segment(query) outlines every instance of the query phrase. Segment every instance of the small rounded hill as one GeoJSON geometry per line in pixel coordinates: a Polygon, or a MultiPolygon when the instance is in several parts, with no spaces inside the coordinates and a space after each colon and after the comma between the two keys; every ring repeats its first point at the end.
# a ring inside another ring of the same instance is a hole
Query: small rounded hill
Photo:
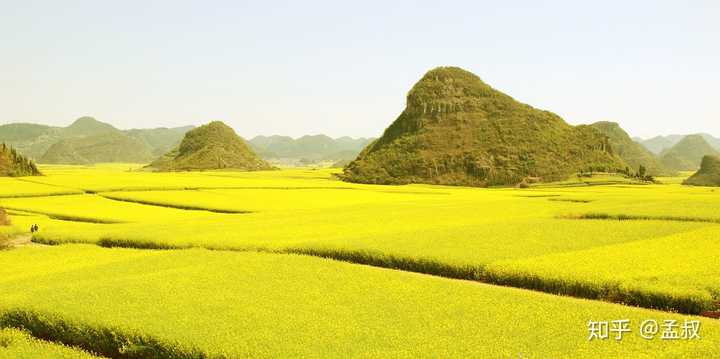
{"type": "Polygon", "coordinates": [[[257,156],[249,147],[241,137],[236,134],[234,130],[222,122],[214,121],[187,132],[179,146],[152,163],[149,167],[162,171],[180,171],[226,169],[232,169],[249,171],[273,169],[271,165],[257,156]]]}

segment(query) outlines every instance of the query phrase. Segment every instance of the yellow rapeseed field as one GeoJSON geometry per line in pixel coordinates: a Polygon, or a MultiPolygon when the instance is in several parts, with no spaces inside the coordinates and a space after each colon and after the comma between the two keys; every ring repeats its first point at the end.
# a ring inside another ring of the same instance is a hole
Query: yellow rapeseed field
{"type": "MultiPolygon", "coordinates": [[[[40,226],[32,241],[43,244],[66,244],[58,248],[21,248],[1,254],[6,262],[3,289],[17,294],[0,301],[6,322],[25,328],[37,324],[64,342],[63,324],[76,329],[84,347],[95,340],[105,346],[91,350],[108,354],[124,346],[141,352],[145,346],[165,351],[219,355],[276,357],[302,351],[297,345],[305,335],[321,339],[307,355],[341,356],[345,353],[414,357],[423,352],[470,356],[486,351],[505,357],[526,353],[541,357],[562,356],[580,350],[591,356],[617,357],[628,350],[649,357],[672,357],[691,352],[708,355],[713,338],[695,343],[665,344],[631,340],[621,346],[585,343],[583,320],[618,315],[639,319],[646,316],[686,318],[669,312],[696,314],[720,309],[720,263],[714,257],[720,250],[719,193],[710,188],[686,187],[673,183],[642,185],[619,178],[576,179],[527,189],[503,188],[490,189],[421,185],[387,186],[352,184],[338,181],[330,169],[291,169],[256,172],[215,171],[179,173],[149,173],[127,164],[90,167],[52,166],[42,169],[47,176],[7,180],[19,190],[0,188],[0,206],[8,209],[13,225],[2,230],[8,235],[28,234],[31,225],[40,226]],[[265,324],[237,323],[231,328],[213,328],[212,309],[231,301],[233,317],[254,317],[265,324]],[[663,310],[655,313],[596,301],[583,301],[454,280],[462,279],[663,310]],[[346,307],[333,302],[307,308],[293,307],[298,299],[276,297],[287,292],[311,302],[322,292],[331,298],[363,298],[346,307]],[[499,335],[513,331],[525,336],[483,348],[482,330],[499,335]],[[292,327],[303,335],[269,349],[263,342],[292,327]],[[388,303],[401,303],[425,315],[417,319],[402,311],[394,319],[379,312],[401,310],[388,303]],[[356,263],[440,276],[446,279],[359,267],[356,263]],[[123,333],[119,342],[96,337],[105,327],[123,333]],[[524,313],[539,332],[533,332],[507,313],[524,313]],[[544,336],[551,336],[567,332],[542,348],[533,348],[544,336]],[[80,309],[82,292],[96,305],[88,312],[80,309]],[[248,302],[252,292],[267,299],[267,307],[248,302]],[[238,272],[254,279],[223,289],[239,280],[238,272]],[[377,331],[394,325],[408,329],[402,332],[377,331]],[[28,285],[48,281],[36,294],[28,285]],[[349,340],[373,332],[366,342],[349,340]],[[346,330],[327,324],[339,321],[348,325],[346,330]],[[182,286],[189,289],[187,295],[174,296],[182,286]],[[548,316],[528,314],[531,306],[548,316]],[[355,264],[330,264],[329,258],[355,264]],[[435,329],[414,327],[442,323],[435,329]],[[112,250],[100,247],[127,247],[136,249],[112,250]],[[148,251],[161,248],[194,250],[148,251]],[[321,333],[338,332],[334,339],[321,333]],[[381,310],[362,314],[368,307],[381,310]],[[467,351],[475,341],[477,352],[467,351]],[[70,243],[98,244],[79,247],[70,243]],[[162,315],[168,323],[156,324],[162,315]],[[399,284],[412,278],[413,285],[399,284]],[[453,340],[465,343],[454,347],[453,340]]],[[[706,321],[707,337],[717,336],[716,322],[706,321]]]]}

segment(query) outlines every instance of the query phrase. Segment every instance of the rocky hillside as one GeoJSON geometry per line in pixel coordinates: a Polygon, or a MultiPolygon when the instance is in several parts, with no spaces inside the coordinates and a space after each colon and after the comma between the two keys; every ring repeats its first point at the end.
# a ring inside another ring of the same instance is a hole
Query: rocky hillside
{"type": "Polygon", "coordinates": [[[633,172],[638,172],[641,165],[645,168],[647,174],[654,176],[669,174],[669,170],[665,169],[656,156],[637,142],[633,141],[627,133],[616,122],[610,122],[604,121],[592,124],[591,126],[607,136],[614,152],[624,161],[625,161],[633,172]]]}
{"type": "Polygon", "coordinates": [[[345,168],[342,178],[355,182],[388,184],[427,183],[480,186],[517,184],[527,177],[539,177],[546,181],[561,180],[581,170],[621,170],[627,165],[614,153],[606,136],[589,126],[571,126],[557,115],[521,103],[486,84],[476,75],[456,67],[443,67],[429,71],[409,92],[405,109],[379,139],[368,145],[358,157],[345,168]]]}

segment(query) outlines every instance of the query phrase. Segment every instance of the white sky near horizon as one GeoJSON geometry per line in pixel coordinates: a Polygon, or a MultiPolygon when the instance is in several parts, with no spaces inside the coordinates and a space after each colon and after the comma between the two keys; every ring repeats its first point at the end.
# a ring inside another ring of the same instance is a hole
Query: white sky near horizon
{"type": "Polygon", "coordinates": [[[720,111],[718,89],[720,82],[720,1],[506,1],[369,1],[357,2],[323,1],[28,1],[0,0],[0,123],[29,122],[65,126],[85,114],[122,128],[198,125],[213,120],[225,121],[244,137],[278,134],[294,136],[323,133],[332,136],[379,136],[404,108],[406,91],[430,68],[446,65],[460,66],[474,73],[494,87],[530,105],[555,112],[574,125],[602,120],[616,121],[633,136],[648,137],[665,134],[706,132],[720,137],[720,111]]]}

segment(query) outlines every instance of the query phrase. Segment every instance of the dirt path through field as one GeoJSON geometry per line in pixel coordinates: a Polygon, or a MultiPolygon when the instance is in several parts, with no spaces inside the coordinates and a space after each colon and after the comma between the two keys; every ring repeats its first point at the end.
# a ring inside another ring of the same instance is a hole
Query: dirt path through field
{"type": "Polygon", "coordinates": [[[11,248],[15,248],[31,246],[36,247],[46,247],[46,245],[36,243],[32,242],[32,236],[29,234],[22,234],[12,237],[6,244],[11,248]]]}

